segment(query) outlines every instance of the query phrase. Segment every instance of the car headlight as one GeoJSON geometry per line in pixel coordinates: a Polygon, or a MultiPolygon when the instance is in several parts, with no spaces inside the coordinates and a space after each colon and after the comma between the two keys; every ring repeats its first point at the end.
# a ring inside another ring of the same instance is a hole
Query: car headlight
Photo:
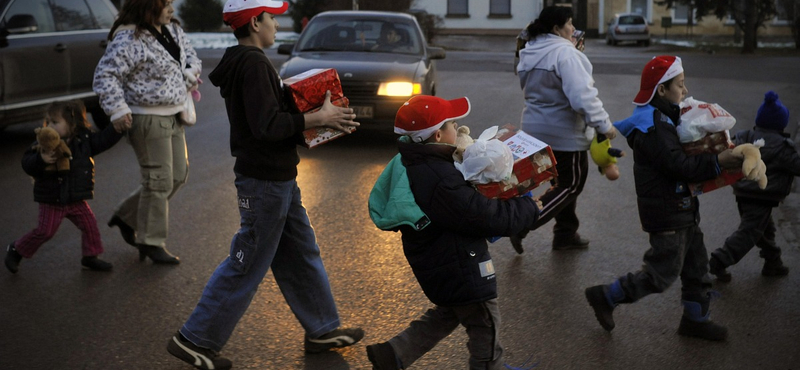
{"type": "Polygon", "coordinates": [[[422,91],[421,84],[417,83],[405,82],[384,82],[379,85],[377,94],[380,96],[409,96],[421,94],[422,91]]]}

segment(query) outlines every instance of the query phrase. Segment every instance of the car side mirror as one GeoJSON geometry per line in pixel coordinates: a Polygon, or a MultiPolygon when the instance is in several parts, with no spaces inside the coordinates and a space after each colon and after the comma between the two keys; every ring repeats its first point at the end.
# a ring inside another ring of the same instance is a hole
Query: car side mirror
{"type": "Polygon", "coordinates": [[[294,43],[283,43],[278,46],[278,54],[285,55],[290,55],[295,45],[294,43]]]}
{"type": "Polygon", "coordinates": [[[427,47],[427,52],[428,54],[430,59],[445,59],[446,55],[445,51],[443,48],[437,47],[427,47]]]}
{"type": "Polygon", "coordinates": [[[38,31],[38,24],[36,20],[32,15],[28,14],[18,14],[11,17],[8,21],[6,25],[6,31],[10,34],[18,34],[34,32],[38,31]]]}

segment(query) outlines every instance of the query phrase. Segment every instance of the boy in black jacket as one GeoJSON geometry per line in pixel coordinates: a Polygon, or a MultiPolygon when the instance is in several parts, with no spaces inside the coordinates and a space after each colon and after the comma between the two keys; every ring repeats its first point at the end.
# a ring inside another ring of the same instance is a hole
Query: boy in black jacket
{"type": "Polygon", "coordinates": [[[274,44],[278,26],[275,15],[284,13],[288,6],[287,2],[271,0],[228,0],[223,9],[223,20],[233,28],[239,45],[228,48],[216,68],[209,75],[209,80],[220,89],[225,102],[230,124],[230,143],[232,155],[236,158],[234,169],[241,226],[231,243],[229,257],[222,261],[210,278],[196,307],[184,325],[168,343],[167,351],[180,359],[201,369],[230,369],[232,361],[218,355],[249,305],[265,275],[270,268],[287,302],[306,333],[304,342],[305,352],[315,353],[353,345],[365,335],[360,328],[339,328],[340,321],[314,232],[302,203],[301,193],[296,181],[298,158],[297,145],[303,141],[302,130],[323,126],[346,132],[358,124],[351,108],[341,108],[330,104],[330,91],[320,111],[304,114],[291,112],[279,77],[263,50],[274,44]]]}
{"type": "Polygon", "coordinates": [[[684,311],[678,331],[680,335],[698,337],[709,340],[725,340],[728,329],[709,321],[709,301],[708,257],[699,223],[699,204],[697,198],[691,195],[687,183],[714,179],[722,168],[740,168],[743,160],[735,157],[730,148],[718,155],[707,153],[689,156],[684,153],[676,129],[680,122],[680,102],[688,92],[680,58],[673,56],[658,56],[649,61],[642,72],[640,90],[634,100],[635,108],[632,116],[614,125],[626,138],[634,153],[634,176],[639,214],[642,227],[649,235],[651,248],[644,255],[642,269],[619,278],[609,285],[599,285],[585,289],[585,295],[602,327],[610,332],[615,325],[612,315],[614,308],[621,303],[632,303],[652,293],[663,293],[680,276],[682,284],[682,300],[684,311]]]}
{"type": "Polygon", "coordinates": [[[387,342],[367,346],[367,355],[374,369],[405,369],[431,349],[460,325],[464,326],[469,337],[469,369],[501,369],[503,348],[499,339],[500,316],[497,301],[497,288],[494,269],[485,238],[498,235],[512,235],[529,228],[538,219],[539,207],[531,197],[520,197],[507,200],[488,199],[477,191],[454,166],[454,158],[457,120],[469,115],[470,105],[467,98],[447,100],[431,96],[414,96],[397,111],[394,132],[403,135],[398,144],[402,165],[393,160],[381,176],[372,192],[383,194],[382,202],[370,195],[370,210],[376,225],[384,224],[376,215],[400,225],[392,229],[401,231],[404,253],[424,293],[436,305],[402,332],[387,342]],[[403,223],[394,210],[403,210],[415,206],[426,222],[420,222],[417,215],[403,223]],[[396,176],[404,171],[407,176],[396,176]],[[403,191],[407,194],[392,194],[403,191]]]}
{"type": "Polygon", "coordinates": [[[710,273],[716,275],[718,281],[727,282],[731,280],[731,274],[725,269],[741,260],[755,245],[761,249],[760,255],[765,261],[761,272],[763,276],[784,276],[788,274],[788,269],[781,260],[781,250],[775,243],[775,225],[772,218],[772,209],[778,206],[791,191],[794,177],[800,176],[800,156],[795,145],[784,130],[789,120],[789,110],[782,105],[775,92],[770,91],[765,94],[764,102],[758,110],[754,129],[738,132],[733,139],[736,144],[751,143],[764,139],[765,145],[760,148],[761,156],[767,168],[768,185],[763,191],[752,181],[740,181],[732,184],[741,220],[738,229],[726,239],[724,246],[711,253],[710,266],[710,273]]]}

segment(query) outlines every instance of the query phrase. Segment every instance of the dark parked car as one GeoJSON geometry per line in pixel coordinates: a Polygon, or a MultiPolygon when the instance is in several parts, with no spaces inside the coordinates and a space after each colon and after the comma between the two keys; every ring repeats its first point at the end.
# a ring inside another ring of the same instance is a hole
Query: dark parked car
{"type": "Polygon", "coordinates": [[[642,15],[633,13],[616,14],[609,22],[606,37],[606,43],[610,45],[616,45],[622,41],[633,41],[641,45],[650,46],[650,35],[646,20],[642,15]]]}
{"type": "Polygon", "coordinates": [[[105,126],[108,122],[108,118],[99,107],[98,100],[92,88],[94,70],[105,49],[107,36],[117,14],[117,10],[109,0],[36,0],[0,0],[0,129],[12,124],[42,119],[44,106],[53,101],[72,99],[83,99],[97,126],[105,126]]]}
{"type": "Polygon", "coordinates": [[[444,49],[428,46],[415,18],[409,14],[389,12],[365,11],[330,11],[316,15],[301,33],[296,44],[281,44],[278,49],[279,54],[291,54],[280,70],[280,77],[287,78],[314,68],[335,68],[339,74],[344,94],[350,101],[350,106],[354,108],[359,122],[392,122],[399,107],[412,96],[420,94],[436,95],[436,69],[434,59],[443,59],[445,55],[444,49]]]}

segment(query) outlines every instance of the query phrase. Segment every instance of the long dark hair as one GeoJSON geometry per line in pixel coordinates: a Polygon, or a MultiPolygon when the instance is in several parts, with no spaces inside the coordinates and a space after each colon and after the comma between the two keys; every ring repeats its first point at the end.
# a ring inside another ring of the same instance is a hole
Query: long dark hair
{"type": "MultiPolygon", "coordinates": [[[[136,26],[136,36],[149,25],[154,24],[159,17],[166,6],[168,0],[125,0],[116,20],[112,26],[107,37],[109,41],[113,40],[114,33],[119,26],[127,24],[132,24],[136,26]]],[[[174,16],[171,20],[172,23],[181,24],[174,16]]]]}
{"type": "MultiPolygon", "coordinates": [[[[87,119],[85,106],[81,100],[74,99],[76,100],[58,101],[50,103],[45,110],[46,116],[48,117],[59,116],[65,120],[69,127],[69,137],[73,137],[78,127],[83,127],[91,130],[91,125],[87,119]]],[[[47,123],[45,122],[45,127],[47,123]]]]}
{"type": "Polygon", "coordinates": [[[529,39],[532,40],[539,35],[544,34],[551,33],[554,26],[562,27],[573,17],[573,13],[571,7],[555,6],[548,6],[541,11],[539,17],[527,27],[527,31],[529,39]]]}

